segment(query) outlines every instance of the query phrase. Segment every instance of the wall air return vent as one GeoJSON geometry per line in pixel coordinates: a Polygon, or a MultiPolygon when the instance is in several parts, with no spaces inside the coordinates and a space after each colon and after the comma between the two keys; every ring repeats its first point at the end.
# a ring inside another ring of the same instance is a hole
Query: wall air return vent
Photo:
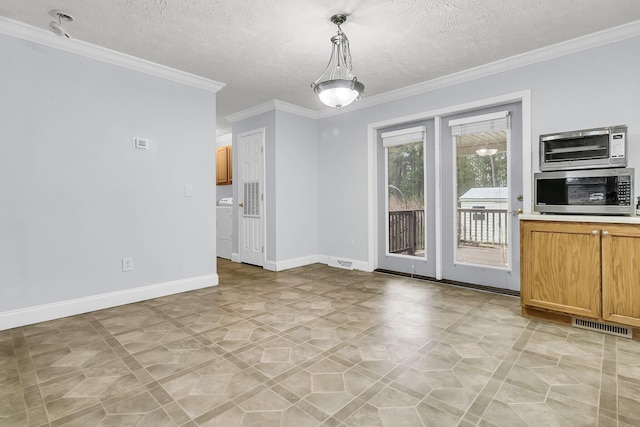
{"type": "Polygon", "coordinates": [[[333,267],[341,268],[351,270],[353,270],[353,265],[351,261],[348,261],[335,258],[330,258],[328,262],[328,266],[333,267]]]}
{"type": "Polygon", "coordinates": [[[252,182],[244,182],[244,217],[260,217],[260,184],[257,180],[252,182]]]}

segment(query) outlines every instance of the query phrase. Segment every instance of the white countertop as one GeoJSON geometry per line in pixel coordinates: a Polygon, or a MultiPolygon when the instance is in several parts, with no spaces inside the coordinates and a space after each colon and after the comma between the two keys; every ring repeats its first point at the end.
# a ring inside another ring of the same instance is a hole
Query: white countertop
{"type": "Polygon", "coordinates": [[[640,224],[640,216],[607,216],[585,215],[561,215],[551,214],[530,213],[518,215],[520,220],[556,221],[577,222],[615,223],[632,224],[640,224]]]}

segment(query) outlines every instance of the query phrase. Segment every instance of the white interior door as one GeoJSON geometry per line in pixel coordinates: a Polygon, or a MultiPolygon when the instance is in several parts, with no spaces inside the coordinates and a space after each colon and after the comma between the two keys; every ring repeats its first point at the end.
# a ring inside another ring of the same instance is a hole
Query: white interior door
{"type": "Polygon", "coordinates": [[[265,236],[264,205],[264,148],[265,132],[263,128],[238,135],[238,196],[239,200],[238,207],[239,220],[238,225],[238,238],[239,256],[241,262],[264,267],[265,256],[264,251],[265,236]]]}

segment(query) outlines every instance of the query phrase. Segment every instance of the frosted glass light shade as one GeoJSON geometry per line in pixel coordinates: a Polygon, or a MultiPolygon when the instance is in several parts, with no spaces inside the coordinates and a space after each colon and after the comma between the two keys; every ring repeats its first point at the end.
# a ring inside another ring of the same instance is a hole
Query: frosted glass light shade
{"type": "Polygon", "coordinates": [[[336,79],[318,83],[315,87],[315,90],[318,95],[320,100],[326,105],[338,109],[348,105],[360,97],[364,89],[364,85],[355,79],[351,80],[341,79],[336,79]]]}

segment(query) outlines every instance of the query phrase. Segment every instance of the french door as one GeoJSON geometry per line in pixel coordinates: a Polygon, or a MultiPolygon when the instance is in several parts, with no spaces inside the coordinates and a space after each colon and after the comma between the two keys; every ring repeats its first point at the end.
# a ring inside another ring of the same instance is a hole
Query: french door
{"type": "Polygon", "coordinates": [[[442,277],[445,279],[514,290],[519,290],[519,225],[518,214],[522,208],[522,113],[521,102],[443,117],[441,123],[442,203],[442,277]]]}
{"type": "Polygon", "coordinates": [[[434,120],[428,120],[385,129],[378,134],[378,163],[379,177],[378,181],[379,207],[378,217],[385,219],[378,222],[378,267],[382,269],[431,277],[435,277],[435,223],[434,219],[435,205],[435,193],[429,190],[434,186],[435,174],[435,154],[434,120]]]}
{"type": "Polygon", "coordinates": [[[377,156],[378,166],[378,268],[386,270],[515,290],[519,289],[519,231],[517,214],[522,205],[522,110],[520,101],[381,129],[378,133],[377,156]]]}

